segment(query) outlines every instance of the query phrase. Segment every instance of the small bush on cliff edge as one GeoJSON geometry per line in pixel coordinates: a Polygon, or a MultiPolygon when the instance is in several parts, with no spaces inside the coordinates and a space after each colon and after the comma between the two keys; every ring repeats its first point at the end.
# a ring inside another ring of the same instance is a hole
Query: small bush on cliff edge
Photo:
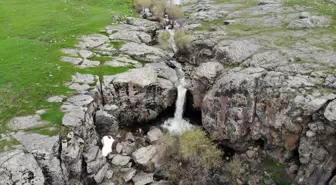
{"type": "Polygon", "coordinates": [[[159,154],[160,160],[164,165],[164,172],[168,179],[174,183],[178,184],[182,181],[184,185],[203,184],[207,184],[207,180],[212,176],[211,171],[221,166],[222,161],[221,157],[222,153],[212,142],[207,136],[205,132],[201,130],[193,130],[186,132],[180,136],[167,135],[161,139],[159,154]]]}
{"type": "Polygon", "coordinates": [[[170,42],[169,44],[170,35],[168,31],[163,31],[165,32],[161,32],[158,37],[158,41],[161,48],[164,49],[171,49],[170,42]]]}
{"type": "Polygon", "coordinates": [[[180,52],[183,52],[191,42],[192,40],[191,36],[186,33],[185,31],[181,30],[177,30],[175,33],[175,38],[174,36],[175,42],[177,47],[180,52]]]}

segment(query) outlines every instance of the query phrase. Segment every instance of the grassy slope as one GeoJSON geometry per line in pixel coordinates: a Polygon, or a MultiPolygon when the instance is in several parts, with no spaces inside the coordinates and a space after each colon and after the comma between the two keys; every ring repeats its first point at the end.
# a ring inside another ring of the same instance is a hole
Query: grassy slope
{"type": "MultiPolygon", "coordinates": [[[[82,73],[105,74],[111,74],[127,70],[125,68],[117,68],[99,67],[95,69],[78,69],[68,64],[59,61],[59,57],[61,56],[60,49],[66,47],[73,47],[76,41],[76,37],[82,34],[97,33],[103,27],[110,23],[113,12],[119,11],[124,14],[132,14],[131,9],[131,0],[33,0],[1,0],[0,3],[0,110],[0,133],[6,131],[6,122],[14,116],[31,114],[35,111],[42,108],[53,108],[58,107],[53,104],[49,104],[45,102],[46,98],[59,94],[69,93],[68,89],[61,85],[70,80],[70,75],[77,71],[82,73]]],[[[58,123],[62,115],[56,114],[45,115],[45,118],[58,123]]]]}

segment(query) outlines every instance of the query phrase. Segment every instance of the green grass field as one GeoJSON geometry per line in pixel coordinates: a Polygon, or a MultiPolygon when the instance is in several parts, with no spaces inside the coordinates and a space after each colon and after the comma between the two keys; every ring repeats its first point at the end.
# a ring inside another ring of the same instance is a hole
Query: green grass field
{"type": "Polygon", "coordinates": [[[58,105],[47,103],[46,98],[56,95],[72,93],[62,85],[70,80],[71,74],[77,72],[101,75],[106,74],[113,74],[127,70],[127,68],[122,68],[100,67],[89,69],[79,69],[58,60],[61,55],[60,48],[73,47],[78,36],[83,34],[98,33],[100,29],[109,24],[112,20],[112,16],[118,12],[124,15],[134,15],[131,8],[132,0],[1,0],[0,3],[0,133],[7,131],[6,124],[11,118],[15,116],[31,114],[40,109],[50,109],[49,112],[42,117],[55,123],[60,122],[62,114],[57,111],[58,105]]]}

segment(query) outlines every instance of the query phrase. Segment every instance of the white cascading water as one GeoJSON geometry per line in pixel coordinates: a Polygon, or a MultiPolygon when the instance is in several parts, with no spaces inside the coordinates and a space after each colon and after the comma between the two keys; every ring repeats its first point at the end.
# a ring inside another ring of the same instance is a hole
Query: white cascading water
{"type": "Polygon", "coordinates": [[[183,119],[183,115],[185,102],[187,89],[185,88],[186,84],[183,71],[182,71],[179,67],[177,72],[183,76],[181,76],[177,85],[177,88],[178,94],[175,106],[176,106],[175,112],[174,114],[174,118],[171,118],[165,121],[162,128],[166,128],[169,132],[169,133],[176,134],[181,134],[186,131],[191,129],[194,127],[188,121],[183,119]]]}

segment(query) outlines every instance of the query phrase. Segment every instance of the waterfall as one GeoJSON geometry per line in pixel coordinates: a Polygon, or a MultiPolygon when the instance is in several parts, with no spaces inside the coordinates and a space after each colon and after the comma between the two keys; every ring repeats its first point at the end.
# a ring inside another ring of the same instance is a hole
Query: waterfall
{"type": "Polygon", "coordinates": [[[187,90],[183,85],[182,83],[184,83],[184,79],[181,79],[180,83],[177,87],[178,92],[178,96],[176,102],[176,107],[174,115],[174,118],[178,119],[180,119],[178,120],[183,119],[184,106],[185,102],[185,98],[187,90]]]}
{"type": "Polygon", "coordinates": [[[177,84],[177,94],[178,92],[177,99],[175,105],[176,107],[174,115],[174,118],[171,118],[165,121],[162,128],[166,128],[170,133],[175,134],[180,134],[184,132],[193,128],[193,127],[188,121],[183,119],[183,115],[187,89],[185,88],[186,84],[184,76],[184,72],[179,68],[178,67],[177,72],[178,76],[180,76],[179,81],[177,84]]]}

